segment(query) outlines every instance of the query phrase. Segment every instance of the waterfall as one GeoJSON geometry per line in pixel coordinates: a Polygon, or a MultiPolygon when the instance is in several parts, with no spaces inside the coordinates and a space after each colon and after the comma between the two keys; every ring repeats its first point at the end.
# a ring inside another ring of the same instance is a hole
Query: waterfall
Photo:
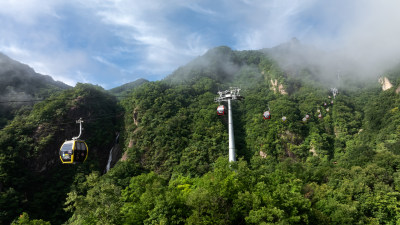
{"type": "Polygon", "coordinates": [[[118,143],[119,136],[119,132],[116,137],[114,146],[111,148],[109,155],[108,161],[106,167],[106,173],[109,171],[112,160],[112,154],[116,144],[118,143]]]}
{"type": "Polygon", "coordinates": [[[112,154],[114,147],[115,146],[113,146],[110,151],[108,161],[106,167],[106,172],[108,172],[110,168],[110,166],[112,159],[112,154]]]}

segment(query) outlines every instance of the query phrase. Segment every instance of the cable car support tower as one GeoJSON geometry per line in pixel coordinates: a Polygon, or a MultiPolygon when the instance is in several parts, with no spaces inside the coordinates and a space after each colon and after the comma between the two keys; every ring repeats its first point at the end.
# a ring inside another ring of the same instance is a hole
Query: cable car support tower
{"type": "Polygon", "coordinates": [[[233,123],[232,112],[231,101],[234,100],[241,100],[245,98],[239,94],[240,90],[242,90],[236,87],[230,87],[230,89],[229,90],[221,91],[218,92],[219,96],[214,99],[215,102],[228,102],[228,122],[229,128],[228,126],[229,134],[229,162],[237,161],[236,160],[235,146],[234,137],[234,132],[233,123]]]}

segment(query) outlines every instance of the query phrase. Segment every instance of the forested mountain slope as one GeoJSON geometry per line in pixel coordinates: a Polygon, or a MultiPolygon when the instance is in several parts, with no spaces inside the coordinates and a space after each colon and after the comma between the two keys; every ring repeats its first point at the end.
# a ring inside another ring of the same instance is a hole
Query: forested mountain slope
{"type": "Polygon", "coordinates": [[[113,88],[108,91],[115,95],[125,95],[129,93],[134,89],[145,83],[150,82],[147,80],[142,78],[132,82],[128,83],[125,84],[118,87],[113,88]]]}
{"type": "MultiPolygon", "coordinates": [[[[93,185],[89,195],[79,195],[75,192],[70,193],[69,203],[74,213],[68,223],[98,222],[102,224],[111,223],[168,223],[172,224],[195,223],[230,224],[291,223],[319,224],[394,223],[399,219],[398,205],[399,195],[398,177],[400,123],[398,110],[399,96],[393,88],[383,92],[376,80],[358,82],[352,79],[350,74],[341,78],[346,89],[339,87],[339,93],[334,99],[327,84],[315,78],[320,75],[306,66],[285,70],[270,56],[258,51],[233,51],[226,47],[219,47],[210,51],[187,65],[180,68],[164,80],[143,85],[122,103],[126,110],[124,140],[127,159],[116,166],[109,174],[86,181],[86,185],[93,185]],[[245,100],[233,103],[236,146],[239,162],[229,168],[227,161],[228,144],[226,116],[218,117],[215,110],[217,105],[213,100],[218,90],[225,90],[231,86],[240,86],[245,100]],[[129,182],[116,177],[129,166],[135,165],[144,171],[138,176],[133,176],[129,182]],[[272,120],[263,120],[262,115],[270,107],[272,120]],[[108,193],[114,193],[112,198],[99,190],[106,185],[108,193]],[[104,204],[108,207],[96,207],[97,211],[89,211],[89,208],[104,204]],[[301,120],[307,114],[311,117],[306,123],[301,120]],[[287,121],[282,123],[281,116],[287,116],[287,121]],[[318,120],[319,109],[323,118],[318,120]]],[[[399,82],[399,70],[394,70],[386,74],[395,85],[399,82]]]]}
{"type": "Polygon", "coordinates": [[[53,95],[45,101],[35,104],[32,111],[18,116],[8,125],[0,131],[0,224],[8,224],[22,212],[27,211],[31,217],[49,220],[56,224],[60,224],[68,218],[68,214],[63,210],[67,192],[74,188],[92,170],[103,171],[106,165],[109,152],[114,143],[115,135],[117,131],[117,120],[122,111],[118,108],[116,99],[100,87],[84,84],[78,84],[75,88],[53,95]],[[80,118],[84,120],[83,125],[84,129],[81,138],[87,142],[90,151],[87,161],[81,165],[62,165],[58,155],[59,150],[63,142],[79,134],[79,125],[75,121],[80,118]]]}
{"type": "Polygon", "coordinates": [[[27,65],[18,62],[0,53],[0,127],[2,127],[10,120],[15,116],[17,110],[24,106],[32,106],[34,103],[26,101],[46,98],[50,96],[51,94],[71,87],[59,81],[55,81],[49,76],[42,75],[37,73],[27,65]]]}
{"type": "MultiPolygon", "coordinates": [[[[376,79],[358,81],[352,78],[352,74],[342,74],[338,83],[339,93],[334,98],[325,79],[320,79],[319,69],[300,64],[288,67],[276,61],[273,51],[234,51],[227,47],[218,47],[178,69],[164,80],[146,83],[134,89],[130,96],[119,103],[125,113],[119,125],[124,154],[119,162],[106,174],[98,167],[90,167],[91,173],[79,171],[91,163],[72,168],[71,182],[62,184],[69,192],[66,199],[59,201],[57,207],[60,218],[47,217],[33,210],[44,206],[39,204],[34,207],[14,207],[28,213],[32,219],[45,219],[53,223],[82,224],[253,224],[267,223],[290,224],[376,224],[400,222],[400,174],[399,170],[400,114],[399,109],[400,97],[396,92],[400,79],[400,70],[395,68],[383,74],[394,86],[384,92],[376,79]],[[228,147],[227,116],[217,116],[216,111],[218,104],[213,101],[219,90],[225,90],[232,86],[241,88],[241,94],[245,100],[232,102],[238,163],[228,164],[228,147]],[[264,120],[262,114],[270,109],[272,119],[264,120]],[[306,115],[310,115],[307,121],[302,120],[306,115]],[[284,115],[288,120],[282,121],[284,115]]],[[[17,195],[9,189],[2,188],[2,201],[13,202],[17,195]]],[[[2,161],[14,166],[13,160],[2,161]]],[[[16,133],[10,140],[19,139],[16,133]]],[[[7,173],[2,178],[11,179],[7,173]]],[[[9,149],[4,143],[1,149],[9,149]]],[[[46,107],[45,103],[37,109],[46,107]]],[[[97,107],[99,111],[105,104],[97,107]]]]}

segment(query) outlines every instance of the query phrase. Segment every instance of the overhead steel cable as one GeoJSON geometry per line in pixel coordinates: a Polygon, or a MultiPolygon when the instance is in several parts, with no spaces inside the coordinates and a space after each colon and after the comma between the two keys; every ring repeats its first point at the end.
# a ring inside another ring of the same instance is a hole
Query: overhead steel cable
{"type": "MultiPolygon", "coordinates": [[[[123,116],[124,110],[119,110],[121,111],[116,111],[115,113],[111,113],[95,116],[79,117],[86,120],[84,121],[90,122],[102,119],[112,118],[119,117],[123,116]]],[[[77,121],[71,122],[62,122],[56,123],[49,121],[36,121],[38,122],[34,124],[40,125],[41,123],[42,125],[47,123],[56,126],[71,124],[75,124],[76,122],[77,121]]]]}
{"type": "MultiPolygon", "coordinates": [[[[75,100],[78,98],[56,98],[54,99],[40,99],[22,100],[16,100],[0,101],[0,104],[15,103],[21,103],[34,102],[49,101],[66,100],[75,100]]],[[[110,96],[113,97],[118,97],[116,98],[123,97],[131,97],[133,96],[126,95],[124,96],[110,96]]],[[[90,97],[91,99],[102,98],[104,97],[90,97]]]]}

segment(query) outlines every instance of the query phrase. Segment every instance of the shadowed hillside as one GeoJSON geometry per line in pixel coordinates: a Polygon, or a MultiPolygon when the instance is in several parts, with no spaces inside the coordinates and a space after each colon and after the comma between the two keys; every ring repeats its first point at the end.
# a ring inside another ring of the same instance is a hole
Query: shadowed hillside
{"type": "Polygon", "coordinates": [[[117,105],[115,98],[99,87],[86,84],[78,84],[75,88],[64,91],[54,95],[45,101],[35,104],[32,111],[23,115],[19,115],[8,125],[0,131],[0,169],[1,173],[0,180],[1,201],[0,212],[0,220],[3,225],[9,223],[23,211],[28,211],[30,216],[34,218],[40,217],[53,223],[60,224],[68,218],[68,214],[63,210],[65,199],[69,191],[87,174],[94,170],[101,171],[105,169],[110,149],[114,144],[115,135],[118,130],[117,121],[121,115],[121,110],[117,105]],[[61,165],[58,152],[63,142],[79,134],[79,124],[75,123],[80,117],[84,120],[81,139],[85,140],[89,147],[89,153],[87,161],[83,164],[69,165],[61,165]]]}

